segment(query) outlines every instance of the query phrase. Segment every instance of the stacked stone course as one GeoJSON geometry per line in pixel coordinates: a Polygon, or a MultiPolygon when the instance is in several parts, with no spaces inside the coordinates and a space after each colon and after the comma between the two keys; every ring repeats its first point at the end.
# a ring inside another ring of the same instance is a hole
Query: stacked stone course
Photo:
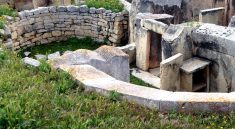
{"type": "Polygon", "coordinates": [[[123,12],[115,13],[109,10],[105,10],[104,8],[95,9],[97,8],[89,8],[85,5],[79,7],[77,6],[62,6],[54,7],[56,6],[46,7],[40,7],[36,9],[32,10],[26,10],[19,13],[19,18],[16,18],[16,21],[12,22],[8,25],[11,30],[13,47],[15,50],[36,45],[49,43],[54,41],[58,41],[65,40],[70,37],[76,37],[80,38],[85,37],[90,37],[97,41],[103,41],[105,40],[115,46],[119,46],[128,36],[128,12],[124,11],[123,12]]]}

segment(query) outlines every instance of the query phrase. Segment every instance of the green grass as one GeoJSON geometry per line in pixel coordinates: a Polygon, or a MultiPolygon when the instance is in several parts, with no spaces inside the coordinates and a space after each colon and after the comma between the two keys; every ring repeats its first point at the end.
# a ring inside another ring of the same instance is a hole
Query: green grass
{"type": "Polygon", "coordinates": [[[107,10],[112,10],[114,12],[120,12],[124,10],[124,5],[118,0],[85,0],[85,4],[89,7],[102,8],[109,9],[107,10]]]}
{"type": "Polygon", "coordinates": [[[7,5],[0,5],[0,29],[4,29],[4,26],[6,21],[4,17],[2,16],[5,15],[11,16],[15,18],[17,16],[17,12],[13,9],[11,8],[7,5]]]}
{"type": "Polygon", "coordinates": [[[58,51],[63,52],[68,51],[66,50],[74,51],[78,49],[85,49],[94,50],[101,46],[102,45],[106,44],[105,43],[101,43],[97,42],[92,39],[88,37],[80,39],[76,38],[69,38],[68,40],[59,42],[53,42],[49,44],[45,44],[31,47],[20,51],[20,55],[24,56],[23,55],[24,52],[27,51],[31,52],[32,57],[33,56],[37,54],[45,54],[45,55],[53,53],[58,51]]]}
{"type": "Polygon", "coordinates": [[[144,108],[135,104],[123,101],[119,101],[121,95],[114,91],[110,93],[109,97],[104,97],[92,92],[84,92],[82,86],[78,86],[70,77],[67,73],[52,70],[44,61],[42,66],[39,68],[34,68],[26,66],[22,63],[21,58],[15,53],[3,52],[0,56],[0,128],[50,128],[62,129],[66,128],[79,129],[98,128],[105,129],[114,128],[147,129],[188,128],[194,129],[205,128],[230,128],[235,127],[235,116],[233,113],[227,114],[200,114],[202,113],[194,114],[179,114],[174,112],[167,114],[161,114],[157,111],[144,108]]]}
{"type": "Polygon", "coordinates": [[[5,22],[0,20],[0,29],[4,29],[5,23],[5,22]]]}
{"type": "Polygon", "coordinates": [[[141,80],[132,75],[130,77],[130,83],[137,85],[143,86],[150,87],[154,88],[152,85],[148,84],[141,80]]]}
{"type": "Polygon", "coordinates": [[[11,17],[16,17],[17,16],[17,12],[13,9],[11,8],[7,5],[0,5],[0,16],[4,15],[13,16],[11,17]]]}

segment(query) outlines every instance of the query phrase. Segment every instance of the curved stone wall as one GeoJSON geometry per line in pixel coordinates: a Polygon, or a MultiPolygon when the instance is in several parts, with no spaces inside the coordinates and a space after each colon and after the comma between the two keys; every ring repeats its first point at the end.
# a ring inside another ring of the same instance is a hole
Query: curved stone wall
{"type": "Polygon", "coordinates": [[[75,37],[75,36],[79,38],[88,36],[98,41],[106,41],[116,46],[120,45],[123,41],[127,40],[128,34],[128,12],[122,11],[124,12],[114,13],[112,11],[101,8],[98,9],[94,8],[88,8],[86,5],[78,7],[79,6],[61,6],[55,7],[56,6],[47,7],[42,7],[32,10],[26,10],[19,13],[19,18],[16,18],[16,21],[12,22],[8,25],[12,33],[12,37],[11,37],[14,49],[18,49],[32,46],[36,45],[49,43],[55,41],[65,40],[70,37],[75,37]]]}

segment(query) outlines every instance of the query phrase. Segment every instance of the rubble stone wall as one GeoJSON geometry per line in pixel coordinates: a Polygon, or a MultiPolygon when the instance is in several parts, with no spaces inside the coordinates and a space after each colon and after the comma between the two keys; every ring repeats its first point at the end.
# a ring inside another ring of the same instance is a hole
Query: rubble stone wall
{"type": "Polygon", "coordinates": [[[65,40],[70,37],[86,37],[88,36],[98,41],[102,41],[106,40],[115,46],[121,45],[119,44],[128,37],[128,12],[122,11],[124,12],[114,13],[112,11],[101,8],[98,9],[94,8],[88,8],[86,5],[78,7],[79,6],[62,6],[54,7],[56,6],[46,7],[42,7],[32,10],[26,10],[19,13],[19,18],[14,22],[8,25],[11,31],[12,35],[13,48],[16,49],[33,46],[36,45],[49,43],[55,41],[65,40]]]}

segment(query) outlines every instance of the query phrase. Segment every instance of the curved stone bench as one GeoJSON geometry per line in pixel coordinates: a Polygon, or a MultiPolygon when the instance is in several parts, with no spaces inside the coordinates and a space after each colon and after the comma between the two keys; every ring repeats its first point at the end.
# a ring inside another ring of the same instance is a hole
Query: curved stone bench
{"type": "Polygon", "coordinates": [[[143,87],[117,80],[110,76],[104,73],[89,65],[62,65],[60,68],[63,70],[68,72],[76,81],[81,83],[87,91],[94,91],[104,95],[108,96],[111,91],[115,91],[121,94],[123,99],[127,100],[127,101],[136,103],[149,108],[156,109],[159,111],[164,112],[176,111],[179,112],[228,112],[235,111],[235,93],[204,93],[182,92],[173,92],[155,89],[153,88],[143,87]]]}
{"type": "MultiPolygon", "coordinates": [[[[56,69],[61,69],[67,72],[80,84],[82,84],[87,91],[94,91],[102,94],[106,96],[109,95],[110,92],[115,91],[121,94],[123,99],[127,100],[130,102],[136,103],[149,108],[153,108],[158,110],[162,112],[168,112],[172,111],[185,112],[226,112],[235,111],[235,93],[209,93],[177,92],[173,92],[167,91],[131,84],[127,82],[121,81],[122,80],[108,71],[106,69],[108,69],[102,62],[104,61],[94,55],[89,57],[89,53],[94,53],[90,51],[81,52],[85,50],[78,50],[76,51],[69,54],[71,55],[64,55],[55,59],[49,61],[52,67],[56,69]],[[83,57],[78,53],[86,53],[85,56],[87,61],[83,61],[83,57]],[[92,63],[90,58],[94,58],[91,60],[96,60],[96,63],[92,63]],[[104,65],[101,68],[100,64],[104,65]]],[[[123,68],[122,62],[115,62],[115,65],[120,66],[119,69],[123,76],[129,74],[124,72],[120,70],[129,71],[123,68]]],[[[115,53],[111,51],[116,48],[108,48],[108,46],[102,47],[106,49],[105,54],[110,55],[111,52],[113,57],[115,57],[115,53]]],[[[116,56],[121,57],[125,56],[117,52],[116,56]]]]}
{"type": "Polygon", "coordinates": [[[115,13],[109,10],[106,10],[102,8],[97,9],[95,8],[88,8],[86,5],[78,7],[79,6],[62,6],[54,7],[56,6],[46,7],[40,7],[36,9],[19,12],[19,18],[16,18],[16,21],[11,22],[8,25],[12,33],[12,41],[14,49],[18,49],[32,46],[42,44],[50,43],[56,41],[65,40],[70,37],[77,37],[79,38],[88,36],[98,41],[107,41],[115,46],[119,46],[122,41],[126,40],[128,33],[128,12],[124,11],[123,12],[115,13]]]}

